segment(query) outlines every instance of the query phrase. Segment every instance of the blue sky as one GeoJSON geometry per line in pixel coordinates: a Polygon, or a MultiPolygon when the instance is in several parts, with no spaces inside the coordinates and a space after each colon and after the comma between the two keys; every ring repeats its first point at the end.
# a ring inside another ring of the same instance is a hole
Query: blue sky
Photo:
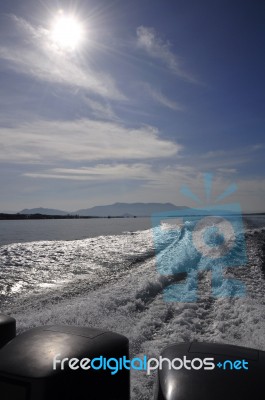
{"type": "Polygon", "coordinates": [[[39,206],[71,210],[118,202],[172,202],[178,205],[195,205],[179,192],[181,185],[187,185],[203,199],[203,173],[214,173],[213,196],[218,196],[226,187],[235,182],[239,190],[224,202],[240,202],[244,211],[265,211],[264,137],[265,121],[265,6],[263,2],[224,0],[173,0],[139,0],[48,1],[10,0],[0,5],[0,135],[1,139],[0,162],[0,211],[14,211],[39,206]],[[52,37],[53,21],[61,15],[75,17],[83,27],[82,40],[73,49],[62,47],[52,37]]]}

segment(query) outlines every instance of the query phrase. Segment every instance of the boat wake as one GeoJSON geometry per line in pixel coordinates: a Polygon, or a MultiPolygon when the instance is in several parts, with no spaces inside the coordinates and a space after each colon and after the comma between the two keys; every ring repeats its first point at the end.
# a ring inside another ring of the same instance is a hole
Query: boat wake
{"type": "MultiPolygon", "coordinates": [[[[162,275],[158,267],[162,261],[167,265],[177,265],[173,260],[200,265],[201,259],[186,245],[191,231],[190,226],[184,226],[179,237],[172,237],[166,244],[161,236],[161,248],[156,252],[154,246],[153,235],[151,230],[128,233],[121,236],[102,236],[85,240],[40,242],[7,245],[0,248],[1,269],[0,292],[3,312],[10,314],[16,318],[19,332],[37,326],[51,324],[68,324],[104,328],[123,334],[129,338],[131,357],[142,356],[157,357],[163,347],[175,342],[192,341],[208,341],[228,343],[252,347],[265,350],[265,315],[264,311],[265,299],[264,260],[265,250],[265,228],[249,228],[245,233],[248,261],[245,265],[224,269],[223,273],[225,278],[239,279],[246,286],[246,296],[230,297],[213,297],[212,292],[212,271],[206,268],[196,271],[198,279],[196,302],[166,302],[164,296],[165,290],[186,281],[188,271],[180,271],[175,267],[162,275]]],[[[139,371],[132,371],[132,400],[149,400],[152,395],[154,378],[139,371]]]]}

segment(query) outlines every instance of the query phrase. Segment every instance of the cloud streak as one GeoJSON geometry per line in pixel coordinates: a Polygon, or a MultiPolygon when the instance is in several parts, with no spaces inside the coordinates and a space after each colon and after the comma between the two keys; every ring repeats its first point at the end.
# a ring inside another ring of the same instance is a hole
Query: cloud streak
{"type": "Polygon", "coordinates": [[[144,87],[150,97],[156,102],[165,107],[175,111],[184,111],[185,109],[182,105],[170,99],[164,95],[159,91],[155,89],[148,84],[144,84],[144,87]]]}
{"type": "Polygon", "coordinates": [[[179,57],[174,54],[171,50],[171,45],[168,41],[166,42],[159,36],[155,29],[151,27],[139,26],[136,31],[137,39],[137,47],[143,50],[151,57],[160,61],[172,72],[181,78],[188,81],[195,83],[197,82],[195,78],[190,74],[182,68],[181,63],[179,57]]]}
{"type": "Polygon", "coordinates": [[[94,166],[89,167],[77,168],[57,168],[49,169],[43,172],[35,172],[25,173],[22,175],[29,177],[36,178],[74,180],[94,181],[99,182],[105,181],[120,180],[124,179],[129,180],[148,180],[157,179],[158,177],[151,169],[150,165],[141,163],[131,164],[127,164],[122,163],[118,164],[98,164],[94,166]]]}
{"type": "Polygon", "coordinates": [[[136,128],[130,128],[118,123],[103,121],[95,121],[84,119],[73,121],[45,121],[41,120],[30,123],[24,123],[12,128],[4,127],[0,129],[0,137],[2,145],[2,150],[0,154],[0,160],[3,161],[17,163],[23,162],[28,163],[56,163],[60,161],[74,161],[78,162],[85,161],[112,160],[130,160],[161,159],[174,156],[180,151],[182,147],[172,141],[161,139],[159,132],[155,127],[147,126],[136,128]]]}

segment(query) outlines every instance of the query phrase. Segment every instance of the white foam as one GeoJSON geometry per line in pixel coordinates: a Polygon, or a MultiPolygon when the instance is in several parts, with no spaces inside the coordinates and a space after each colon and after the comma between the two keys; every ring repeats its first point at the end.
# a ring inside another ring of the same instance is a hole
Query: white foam
{"type": "MultiPolygon", "coordinates": [[[[45,242],[6,246],[4,256],[7,281],[11,284],[16,274],[41,287],[28,297],[21,292],[20,301],[10,303],[5,311],[16,317],[19,333],[34,326],[53,324],[71,324],[109,329],[125,335],[130,339],[131,356],[158,356],[161,349],[171,343],[187,341],[206,341],[223,342],[252,347],[265,350],[265,315],[264,311],[265,297],[265,282],[263,278],[259,256],[259,242],[252,235],[248,239],[248,247],[249,261],[247,265],[224,272],[224,277],[240,279],[246,284],[247,296],[230,298],[226,297],[216,298],[211,297],[211,271],[206,271],[200,275],[197,303],[164,302],[163,290],[172,283],[170,277],[160,274],[157,268],[156,257],[152,256],[153,242],[151,230],[130,235],[102,237],[80,241],[62,242],[45,242]],[[47,285],[50,281],[61,283],[55,290],[47,285]],[[63,284],[64,278],[69,282],[63,284]]],[[[132,374],[132,400],[144,400],[152,398],[154,377],[135,370],[132,374]]],[[[181,235],[183,242],[173,241],[159,253],[159,257],[172,260],[176,256],[185,258],[194,256],[193,250],[186,249],[184,254],[185,240],[189,239],[189,229],[181,235]],[[179,248],[174,248],[178,242],[179,248]]],[[[221,290],[225,290],[227,282],[224,280],[221,290]]]]}

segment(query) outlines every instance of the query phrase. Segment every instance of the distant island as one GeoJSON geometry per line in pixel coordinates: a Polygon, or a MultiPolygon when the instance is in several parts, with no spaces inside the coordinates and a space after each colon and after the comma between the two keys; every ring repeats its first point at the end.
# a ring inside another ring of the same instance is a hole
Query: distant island
{"type": "Polygon", "coordinates": [[[184,209],[188,209],[188,207],[182,206],[177,206],[171,203],[113,203],[115,204],[94,207],[85,209],[81,209],[73,212],[69,212],[56,209],[45,208],[41,207],[28,209],[24,209],[19,212],[11,214],[7,213],[0,213],[0,219],[10,219],[14,220],[19,219],[63,219],[70,218],[68,219],[81,218],[124,218],[149,217],[155,213],[184,209]]]}

